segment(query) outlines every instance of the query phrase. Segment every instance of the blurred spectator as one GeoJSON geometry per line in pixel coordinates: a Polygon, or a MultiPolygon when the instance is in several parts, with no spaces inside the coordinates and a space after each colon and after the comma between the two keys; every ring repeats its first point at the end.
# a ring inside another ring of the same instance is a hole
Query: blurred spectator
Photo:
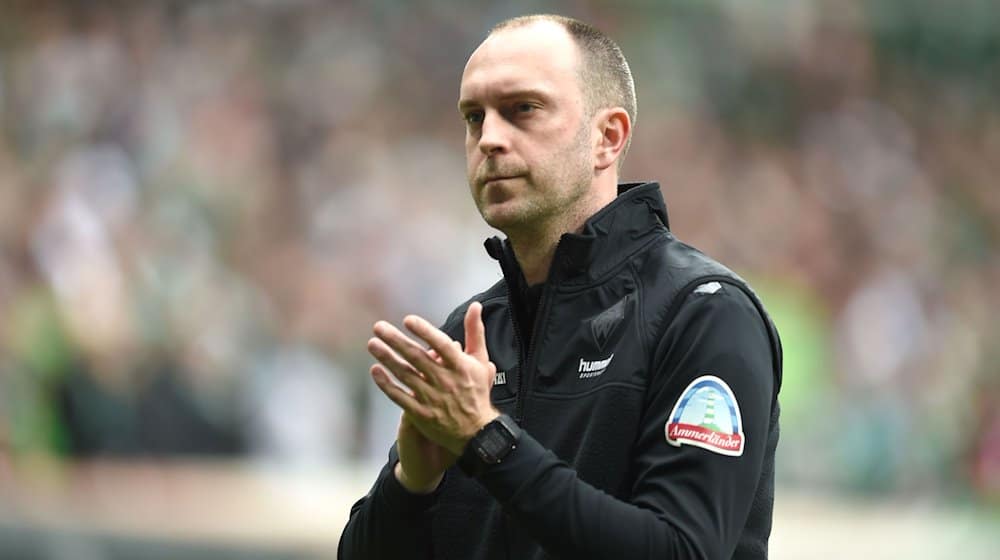
{"type": "MultiPolygon", "coordinates": [[[[396,408],[371,398],[364,344],[374,320],[416,312],[442,320],[452,304],[497,280],[500,273],[480,248],[487,231],[475,214],[465,187],[461,124],[454,109],[461,64],[487,29],[513,8],[469,6],[460,13],[441,1],[418,6],[302,2],[6,3],[0,25],[0,446],[15,454],[98,455],[248,454],[263,460],[308,465],[382,456],[396,426],[396,408]]],[[[930,2],[799,2],[795,3],[661,2],[632,7],[576,0],[560,3],[560,10],[592,21],[618,38],[634,65],[641,108],[626,178],[662,180],[675,233],[756,280],[786,342],[785,418],[778,474],[785,483],[899,493],[964,493],[1000,500],[1000,358],[997,354],[1000,264],[1000,97],[1000,6],[980,1],[960,11],[930,2]]]]}

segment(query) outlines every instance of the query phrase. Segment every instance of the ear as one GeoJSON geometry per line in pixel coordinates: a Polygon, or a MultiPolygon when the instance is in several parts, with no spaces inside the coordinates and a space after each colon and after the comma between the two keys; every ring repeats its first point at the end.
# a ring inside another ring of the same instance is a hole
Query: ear
{"type": "Polygon", "coordinates": [[[595,116],[595,125],[598,135],[594,146],[595,166],[598,170],[603,170],[615,164],[625,147],[631,132],[631,123],[628,113],[622,108],[617,107],[599,110],[595,116]]]}

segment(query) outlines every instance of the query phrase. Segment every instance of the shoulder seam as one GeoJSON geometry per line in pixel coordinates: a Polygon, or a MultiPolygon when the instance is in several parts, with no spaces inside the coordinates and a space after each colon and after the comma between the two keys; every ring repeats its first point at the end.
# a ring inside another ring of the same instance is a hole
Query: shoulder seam
{"type": "Polygon", "coordinates": [[[735,287],[746,297],[762,323],[769,342],[772,361],[772,373],[775,383],[772,400],[776,400],[781,384],[783,375],[782,352],[776,329],[758,297],[747,284],[740,279],[724,275],[711,274],[698,277],[684,285],[682,289],[678,291],[667,313],[664,329],[669,328],[692,291],[704,283],[715,281],[735,287]]]}

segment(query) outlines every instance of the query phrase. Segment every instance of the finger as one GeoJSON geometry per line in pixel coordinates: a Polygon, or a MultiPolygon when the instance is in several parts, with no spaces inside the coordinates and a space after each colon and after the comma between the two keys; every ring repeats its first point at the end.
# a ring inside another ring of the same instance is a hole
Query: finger
{"type": "Polygon", "coordinates": [[[446,365],[456,365],[461,358],[463,353],[460,347],[452,338],[424,319],[415,315],[405,317],[403,323],[406,328],[430,346],[446,365]]]}
{"type": "Polygon", "coordinates": [[[434,349],[430,349],[427,351],[429,356],[436,362],[441,363],[441,359],[440,357],[434,349]]]}
{"type": "Polygon", "coordinates": [[[426,377],[412,366],[409,362],[399,356],[384,342],[377,338],[373,338],[368,341],[368,352],[378,360],[383,367],[388,369],[396,379],[415,392],[419,398],[425,398],[432,389],[427,382],[426,377]]]}
{"type": "Polygon", "coordinates": [[[416,398],[416,396],[412,390],[403,384],[387,369],[380,364],[375,363],[370,366],[370,372],[373,376],[377,373],[381,376],[385,378],[398,387],[405,393],[410,396],[416,398]]]}
{"type": "MultiPolygon", "coordinates": [[[[432,382],[440,364],[427,352],[429,351],[420,345],[407,335],[394,326],[384,321],[380,321],[375,324],[374,335],[394,351],[405,361],[411,364],[413,368],[423,373],[432,382]]],[[[438,355],[443,353],[438,348],[438,355]]]]}
{"type": "MultiPolygon", "coordinates": [[[[410,367],[404,367],[402,371],[398,372],[392,371],[390,376],[403,385],[404,390],[408,391],[419,401],[426,404],[433,402],[435,393],[435,389],[428,384],[425,377],[419,372],[410,367]]],[[[390,370],[383,364],[379,363],[372,366],[381,368],[389,376],[390,370]]]]}
{"type": "MultiPolygon", "coordinates": [[[[443,365],[444,361],[436,351],[432,348],[427,350],[428,355],[438,364],[443,365]]],[[[452,345],[456,347],[456,349],[460,351],[462,350],[461,345],[458,341],[453,340],[452,345]]]]}
{"type": "Polygon", "coordinates": [[[485,362],[489,360],[485,336],[485,327],[482,321],[482,305],[478,302],[473,302],[468,308],[464,319],[466,348],[465,352],[473,356],[481,362],[485,362]]]}
{"type": "Polygon", "coordinates": [[[381,367],[376,364],[370,369],[370,373],[377,386],[389,399],[406,412],[418,418],[430,418],[431,414],[429,409],[420,403],[392,380],[385,368],[381,367]]]}

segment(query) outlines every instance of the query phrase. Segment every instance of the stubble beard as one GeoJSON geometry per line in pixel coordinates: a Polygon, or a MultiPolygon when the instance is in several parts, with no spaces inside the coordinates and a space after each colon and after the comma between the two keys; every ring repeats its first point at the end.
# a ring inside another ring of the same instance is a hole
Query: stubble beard
{"type": "MultiPolygon", "coordinates": [[[[588,129],[585,122],[574,138],[564,149],[552,154],[542,164],[530,170],[521,178],[525,183],[515,200],[508,200],[498,205],[485,199],[485,188],[476,193],[476,204],[483,219],[490,225],[510,236],[540,233],[545,230],[564,227],[563,221],[572,221],[578,213],[577,207],[585,196],[590,193],[593,174],[593,162],[589,154],[589,139],[586,133],[588,129]]],[[[499,174],[507,174],[506,169],[499,174]]]]}

